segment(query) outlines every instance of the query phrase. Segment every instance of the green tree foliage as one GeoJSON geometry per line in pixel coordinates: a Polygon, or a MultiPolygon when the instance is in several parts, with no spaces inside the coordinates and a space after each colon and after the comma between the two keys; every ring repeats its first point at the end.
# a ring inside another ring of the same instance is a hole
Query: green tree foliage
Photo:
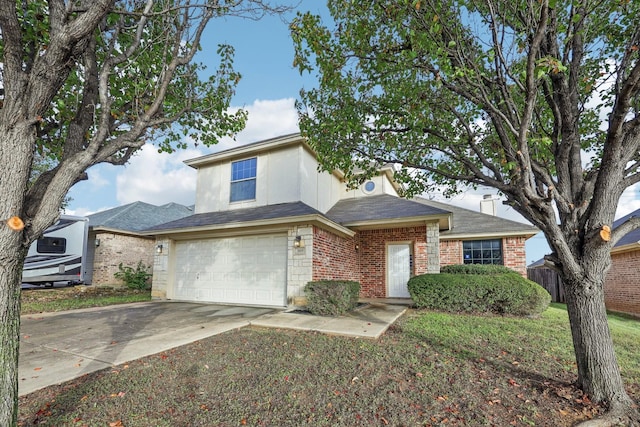
{"type": "Polygon", "coordinates": [[[429,0],[358,2],[346,0],[329,0],[333,28],[326,27],[318,16],[301,13],[290,27],[296,50],[294,65],[302,72],[318,73],[319,87],[300,92],[301,130],[318,153],[325,169],[341,169],[353,181],[374,174],[378,165],[391,162],[401,166],[396,178],[405,184],[405,194],[409,196],[442,187],[452,194],[462,185],[495,187],[512,207],[544,232],[553,253],[546,257],[547,265],[559,271],[567,288],[568,305],[578,369],[578,384],[595,399],[611,402],[612,414],[629,413],[630,400],[624,390],[606,322],[603,286],[605,274],[610,266],[610,249],[621,236],[640,226],[640,218],[631,219],[609,234],[621,193],[639,181],[640,120],[638,116],[640,81],[640,2],[624,1],[570,0],[429,0]]]}
{"type": "Polygon", "coordinates": [[[23,261],[30,243],[55,221],[69,189],[74,183],[87,178],[86,169],[102,162],[121,166],[145,143],[155,143],[160,150],[169,152],[187,146],[187,140],[206,145],[215,144],[221,137],[232,136],[245,126],[246,111],[228,112],[228,106],[241,75],[233,69],[233,47],[221,44],[215,52],[201,52],[217,60],[215,70],[209,70],[194,61],[205,28],[211,20],[233,15],[256,19],[267,13],[279,13],[288,9],[260,0],[175,0],[0,0],[0,195],[0,351],[0,425],[8,426],[16,424],[18,343],[19,339],[19,295],[23,261]],[[6,219],[20,217],[25,227],[7,227],[6,219]]]}

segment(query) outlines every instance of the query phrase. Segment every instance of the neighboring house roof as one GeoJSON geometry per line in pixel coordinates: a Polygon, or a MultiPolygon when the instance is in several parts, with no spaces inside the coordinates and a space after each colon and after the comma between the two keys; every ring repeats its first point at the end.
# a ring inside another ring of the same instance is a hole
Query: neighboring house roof
{"type": "Polygon", "coordinates": [[[452,225],[449,230],[440,232],[440,240],[468,238],[477,238],[485,236],[515,236],[517,235],[530,237],[538,233],[539,229],[530,225],[483,213],[418,197],[412,200],[436,208],[450,210],[453,214],[453,220],[452,225]]]}
{"type": "MultiPolygon", "coordinates": [[[[627,249],[640,248],[640,229],[636,229],[628,233],[619,240],[614,246],[613,251],[627,249]]],[[[614,230],[620,225],[632,217],[636,217],[640,216],[640,208],[620,218],[613,223],[613,228],[614,230]]]]}
{"type": "MultiPolygon", "coordinates": [[[[611,251],[612,253],[623,252],[631,250],[640,249],[640,229],[636,229],[623,236],[614,246],[611,251]]],[[[640,216],[640,208],[614,221],[613,226],[614,230],[623,223],[631,218],[640,216]]],[[[533,268],[544,267],[544,258],[542,258],[528,265],[527,268],[533,268]]]]}
{"type": "Polygon", "coordinates": [[[428,218],[441,220],[441,228],[448,229],[450,211],[444,208],[430,206],[390,195],[378,195],[339,200],[325,215],[330,219],[342,225],[350,227],[360,227],[373,226],[382,223],[394,223],[412,221],[423,221],[428,218]]]}
{"type": "Polygon", "coordinates": [[[193,208],[175,203],[170,203],[160,206],[158,206],[138,201],[132,203],[103,211],[88,216],[89,220],[89,227],[93,229],[103,229],[118,230],[132,232],[138,232],[153,226],[175,220],[193,214],[193,208]]]}

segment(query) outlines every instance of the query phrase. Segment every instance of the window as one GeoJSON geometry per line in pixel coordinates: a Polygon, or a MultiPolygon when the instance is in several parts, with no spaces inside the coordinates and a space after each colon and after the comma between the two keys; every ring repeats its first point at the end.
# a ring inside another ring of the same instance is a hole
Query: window
{"type": "Polygon", "coordinates": [[[66,239],[59,237],[43,237],[37,240],[37,253],[45,253],[64,254],[66,251],[66,239]]]}
{"type": "Polygon", "coordinates": [[[465,241],[463,243],[463,260],[464,264],[503,264],[501,239],[496,239],[494,240],[487,240],[465,241]]]}
{"type": "Polygon", "coordinates": [[[257,157],[249,159],[238,161],[232,163],[231,174],[230,202],[233,202],[247,200],[252,200],[256,198],[256,181],[257,157]]]}
{"type": "Polygon", "coordinates": [[[375,183],[372,181],[368,181],[364,183],[362,187],[362,191],[366,194],[371,194],[375,189],[375,183]]]}

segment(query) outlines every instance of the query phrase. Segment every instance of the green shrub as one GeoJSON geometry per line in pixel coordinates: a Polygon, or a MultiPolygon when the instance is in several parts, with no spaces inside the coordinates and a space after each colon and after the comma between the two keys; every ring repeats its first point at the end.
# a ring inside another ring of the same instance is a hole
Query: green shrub
{"type": "Polygon", "coordinates": [[[441,273],[460,274],[483,274],[487,275],[502,274],[514,273],[514,271],[502,265],[486,264],[459,264],[457,265],[449,265],[441,267],[440,271],[441,273]]]}
{"type": "Polygon", "coordinates": [[[342,315],[356,307],[358,302],[360,287],[360,283],[353,281],[335,281],[327,280],[325,281],[316,281],[307,283],[304,290],[307,300],[307,308],[312,314],[336,316],[342,315]]]}
{"type": "Polygon", "coordinates": [[[119,271],[114,274],[114,277],[119,280],[122,280],[129,289],[138,289],[143,290],[152,287],[148,280],[153,276],[149,271],[150,267],[139,261],[135,269],[128,266],[124,266],[121,262],[118,267],[119,271]]]}
{"type": "Polygon", "coordinates": [[[514,272],[503,274],[453,274],[447,273],[419,275],[411,278],[408,283],[409,292],[417,307],[454,312],[488,312],[524,316],[541,314],[548,306],[551,299],[550,294],[543,288],[536,283],[526,279],[514,272]]]}

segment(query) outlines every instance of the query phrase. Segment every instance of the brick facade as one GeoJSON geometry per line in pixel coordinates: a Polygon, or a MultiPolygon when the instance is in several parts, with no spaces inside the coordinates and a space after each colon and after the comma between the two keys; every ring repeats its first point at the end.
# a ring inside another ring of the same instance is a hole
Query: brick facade
{"type": "Polygon", "coordinates": [[[386,244],[396,242],[408,242],[412,244],[413,262],[412,276],[428,272],[427,226],[418,227],[372,230],[362,230],[358,234],[359,249],[358,253],[360,269],[361,296],[367,298],[383,298],[387,297],[386,280],[386,244]]]}
{"type": "Polygon", "coordinates": [[[612,264],[605,281],[605,302],[607,309],[615,311],[627,313],[640,316],[640,250],[634,251],[612,254],[612,264]]]}
{"type": "Polygon", "coordinates": [[[526,251],[525,246],[526,238],[521,236],[519,237],[509,237],[502,239],[503,258],[503,262],[505,266],[519,273],[524,277],[527,278],[526,265],[526,251]]]}
{"type": "MultiPolygon", "coordinates": [[[[527,277],[526,254],[525,243],[527,239],[523,236],[518,236],[514,237],[508,237],[502,238],[502,246],[503,264],[519,273],[524,277],[527,277]]],[[[463,263],[463,240],[440,240],[440,260],[441,266],[459,264],[463,263]]]]}
{"type": "Polygon", "coordinates": [[[314,226],[313,231],[313,280],[348,280],[359,281],[359,258],[356,248],[356,242],[354,238],[347,238],[341,237],[320,228],[314,226]]]}
{"type": "Polygon", "coordinates": [[[439,245],[440,247],[440,262],[441,266],[461,264],[463,263],[463,246],[461,240],[441,240],[439,245]]]}
{"type": "Polygon", "coordinates": [[[386,278],[386,244],[391,243],[410,243],[412,247],[413,265],[412,275],[438,271],[438,246],[427,241],[428,234],[434,234],[434,242],[438,240],[437,231],[434,227],[415,227],[359,231],[354,238],[343,238],[320,228],[314,227],[313,244],[313,280],[335,279],[340,280],[355,280],[361,284],[361,297],[368,298],[383,298],[387,297],[386,278]]]}
{"type": "Polygon", "coordinates": [[[93,270],[91,280],[91,285],[113,285],[120,286],[124,285],[122,281],[115,279],[114,274],[119,271],[118,265],[121,264],[135,268],[140,260],[144,265],[152,267],[154,264],[154,255],[155,239],[107,232],[99,232],[89,236],[89,244],[93,244],[93,270]],[[96,246],[95,240],[99,241],[99,245],[96,246]]]}

